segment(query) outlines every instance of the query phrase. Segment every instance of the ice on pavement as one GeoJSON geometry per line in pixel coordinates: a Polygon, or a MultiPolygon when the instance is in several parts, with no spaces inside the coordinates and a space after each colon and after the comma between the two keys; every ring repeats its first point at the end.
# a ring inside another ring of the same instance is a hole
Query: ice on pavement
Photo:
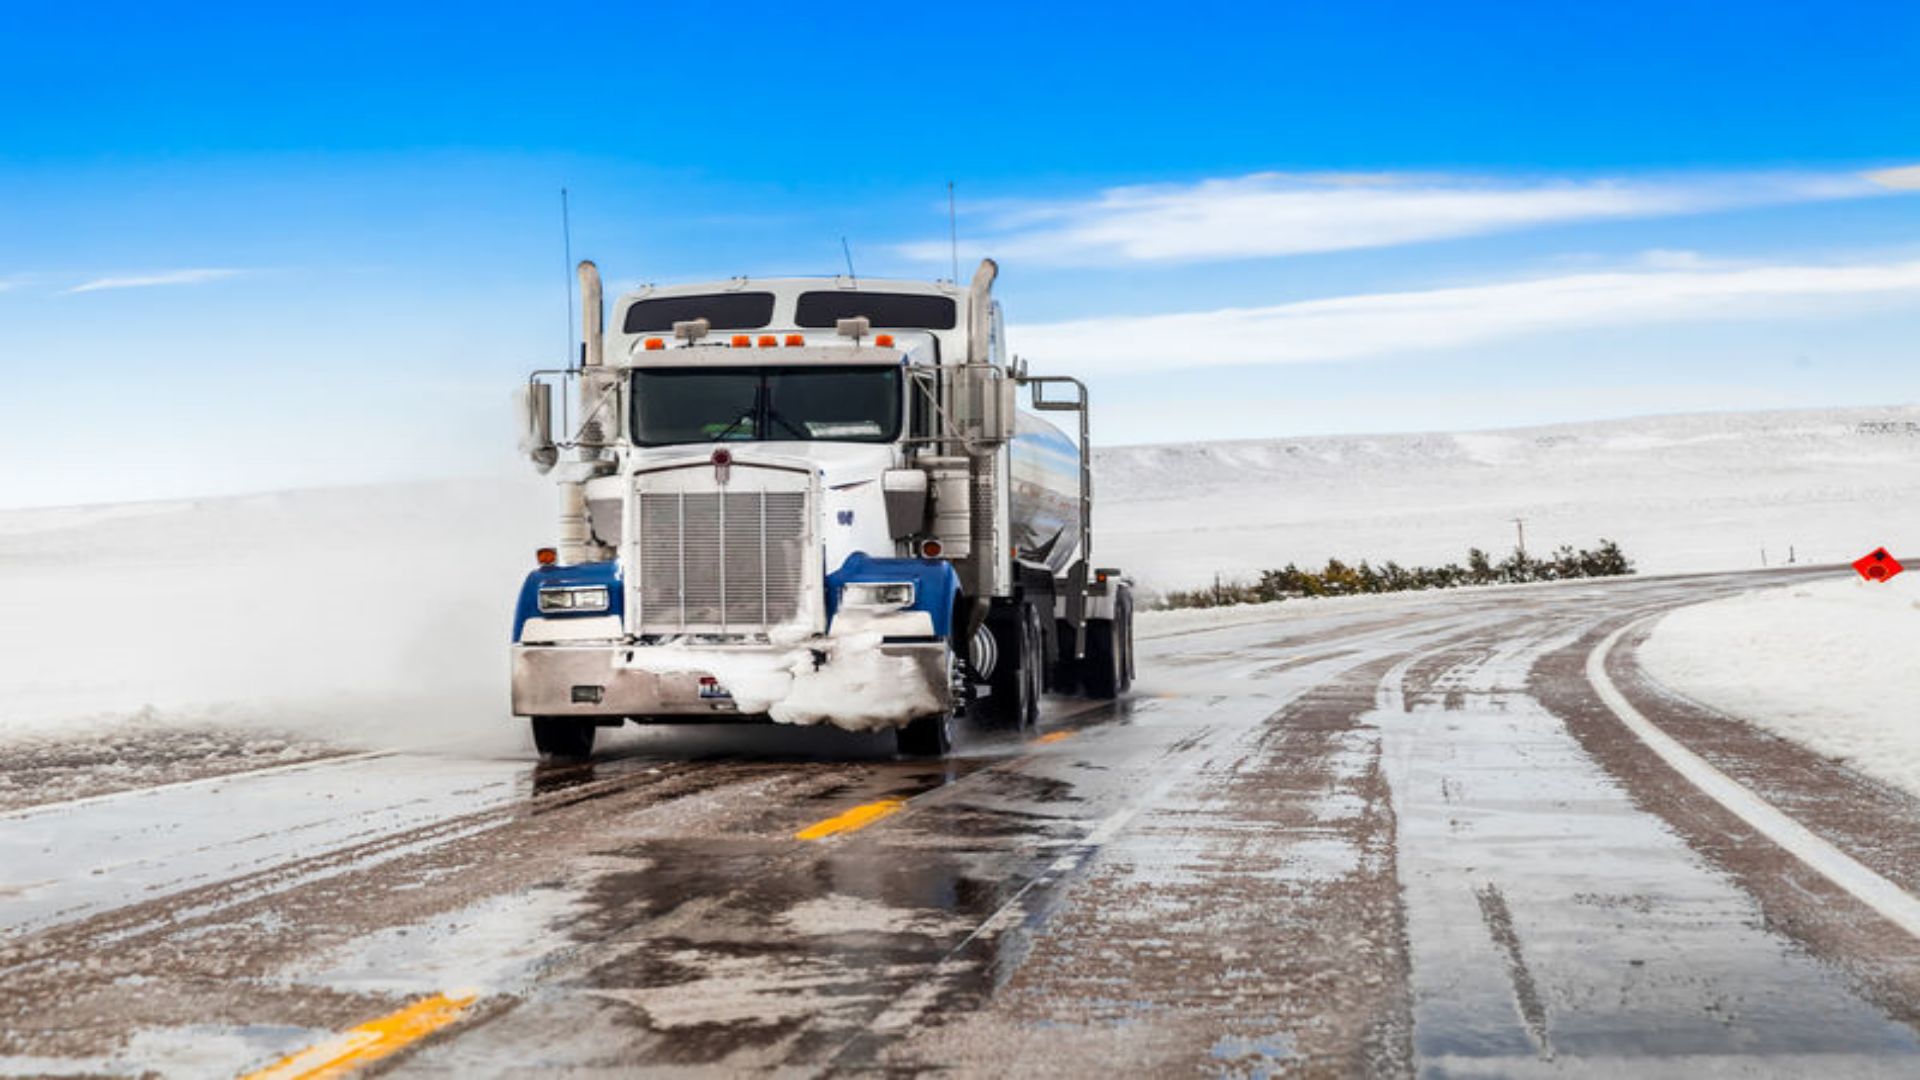
{"type": "Polygon", "coordinates": [[[544,886],[486,898],[420,922],[380,929],[348,940],[316,956],[305,957],[275,974],[276,981],[316,985],[342,991],[426,995],[457,988],[484,993],[522,993],[572,944],[564,931],[588,909],[577,892],[561,886],[544,886]]]}
{"type": "Polygon", "coordinates": [[[1643,669],[1660,683],[1706,706],[1746,720],[1920,797],[1920,574],[1909,572],[1882,584],[1857,579],[1830,580],[1763,590],[1675,611],[1662,619],[1638,654],[1643,669]]]}

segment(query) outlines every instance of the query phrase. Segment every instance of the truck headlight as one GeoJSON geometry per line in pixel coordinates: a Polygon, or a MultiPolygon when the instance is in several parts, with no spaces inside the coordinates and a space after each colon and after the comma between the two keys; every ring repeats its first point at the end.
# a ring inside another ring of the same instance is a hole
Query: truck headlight
{"type": "Polygon", "coordinates": [[[563,613],[604,612],[610,608],[609,590],[604,586],[542,588],[539,592],[538,605],[541,613],[563,613]]]}
{"type": "Polygon", "coordinates": [[[896,609],[910,607],[915,601],[915,585],[911,582],[851,582],[842,586],[840,603],[842,607],[874,610],[883,609],[896,609]]]}

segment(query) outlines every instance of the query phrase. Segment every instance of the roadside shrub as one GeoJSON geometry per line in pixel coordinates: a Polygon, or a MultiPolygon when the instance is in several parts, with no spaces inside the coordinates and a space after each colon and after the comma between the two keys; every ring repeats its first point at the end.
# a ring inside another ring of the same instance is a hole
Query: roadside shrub
{"type": "Polygon", "coordinates": [[[1469,548],[1465,564],[1451,563],[1434,567],[1404,567],[1390,560],[1376,567],[1364,559],[1352,565],[1333,557],[1319,570],[1304,570],[1292,562],[1281,569],[1261,571],[1254,582],[1216,580],[1210,587],[1169,592],[1154,606],[1163,609],[1209,608],[1241,604],[1274,602],[1294,598],[1431,590],[1473,585],[1504,584],[1632,575],[1634,566],[1615,541],[1601,539],[1596,548],[1576,550],[1567,544],[1542,558],[1517,550],[1496,564],[1483,549],[1469,548]]]}

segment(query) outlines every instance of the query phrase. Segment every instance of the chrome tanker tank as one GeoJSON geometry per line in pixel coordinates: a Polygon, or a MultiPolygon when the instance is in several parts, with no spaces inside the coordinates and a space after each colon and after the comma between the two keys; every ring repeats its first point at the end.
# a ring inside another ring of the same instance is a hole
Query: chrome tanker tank
{"type": "Polygon", "coordinates": [[[1038,417],[1024,411],[1017,414],[1015,436],[1010,445],[1012,539],[1021,559],[1046,564],[1056,574],[1063,572],[1074,558],[1081,540],[1080,485],[1080,447],[1062,431],[1038,417]]]}

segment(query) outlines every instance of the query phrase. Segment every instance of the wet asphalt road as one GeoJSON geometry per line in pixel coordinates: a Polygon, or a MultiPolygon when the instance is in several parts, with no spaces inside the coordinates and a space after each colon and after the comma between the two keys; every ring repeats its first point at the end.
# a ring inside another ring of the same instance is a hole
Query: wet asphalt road
{"type": "MultiPolygon", "coordinates": [[[[396,754],[361,755],[0,814],[0,1074],[238,1076],[433,1000],[455,1003],[366,1053],[371,1070],[423,1075],[957,1072],[962,1075],[1920,1075],[1920,943],[1680,777],[1607,710],[1586,669],[1605,636],[1667,608],[1793,578],[1778,572],[1434,595],[1141,641],[1141,685],[1122,703],[1053,702],[1039,738],[979,735],[945,765],[892,761],[883,741],[830,732],[701,728],[648,732],[588,766],[396,754]]],[[[1714,767],[1902,891],[1920,894],[1920,805],[1794,747],[1675,699],[1636,676],[1631,629],[1604,667],[1634,706],[1714,767]]]]}

